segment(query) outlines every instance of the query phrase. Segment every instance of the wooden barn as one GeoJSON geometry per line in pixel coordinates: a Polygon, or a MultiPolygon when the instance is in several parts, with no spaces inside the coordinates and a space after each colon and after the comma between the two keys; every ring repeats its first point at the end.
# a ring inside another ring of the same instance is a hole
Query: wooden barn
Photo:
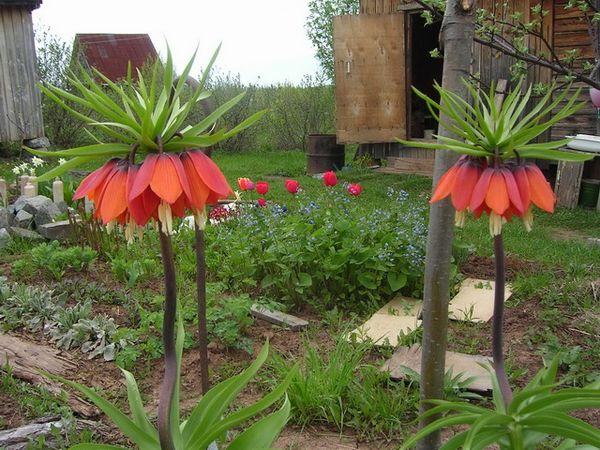
{"type": "MultiPolygon", "coordinates": [[[[425,26],[421,6],[408,0],[360,0],[360,14],[351,16],[337,16],[334,21],[334,49],[336,96],[336,132],[339,143],[360,143],[362,152],[371,154],[375,159],[387,159],[387,170],[394,172],[432,174],[434,152],[405,147],[395,142],[395,138],[429,139],[436,130],[436,124],[423,103],[411,90],[411,85],[430,95],[436,95],[432,87],[435,80],[441,82],[443,59],[430,57],[430,52],[437,47],[441,23],[425,26]]],[[[543,18],[543,36],[560,56],[573,49],[580,50],[579,64],[594,59],[595,54],[588,28],[588,23],[577,8],[565,10],[566,0],[511,0],[504,2],[481,0],[477,4],[498,15],[506,16],[514,12],[523,14],[524,21],[528,21],[532,6],[542,3],[542,7],[550,13],[543,18]]],[[[475,43],[471,73],[477,75],[486,84],[493,80],[510,79],[510,68],[514,61],[496,51],[475,43]]],[[[589,101],[589,106],[576,115],[552,128],[552,137],[558,138],[579,133],[596,134],[596,110],[589,101]]],[[[549,69],[535,66],[529,70],[528,83],[551,82],[553,75],[549,69]]],[[[530,47],[542,46],[541,42],[531,39],[529,43],[530,47]]],[[[556,167],[548,167],[550,177],[556,177],[556,167]]],[[[583,98],[588,98],[586,88],[583,98]]]]}
{"type": "Polygon", "coordinates": [[[31,11],[41,6],[42,0],[0,0],[0,142],[7,142],[20,141],[39,138],[44,136],[44,130],[41,109],[40,93],[36,86],[38,80],[37,75],[34,36],[31,11]]]}
{"type": "Polygon", "coordinates": [[[88,68],[92,67],[98,70],[112,81],[117,81],[126,77],[129,63],[131,63],[133,77],[137,75],[135,69],[142,69],[147,63],[155,60],[159,56],[148,34],[77,34],[73,43],[74,56],[81,65],[88,68]]]}

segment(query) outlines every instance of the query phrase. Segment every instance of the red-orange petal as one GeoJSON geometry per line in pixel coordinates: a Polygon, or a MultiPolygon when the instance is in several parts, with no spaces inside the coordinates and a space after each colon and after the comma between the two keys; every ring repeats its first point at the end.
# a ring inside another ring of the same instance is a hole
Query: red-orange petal
{"type": "Polygon", "coordinates": [[[525,211],[520,195],[517,183],[512,173],[508,168],[504,168],[501,170],[504,177],[509,198],[511,205],[514,209],[514,215],[521,216],[525,211]]]}
{"type": "Polygon", "coordinates": [[[167,154],[160,154],[156,161],[156,165],[150,184],[151,189],[156,195],[169,204],[175,203],[182,193],[183,191],[175,166],[167,154]]]}
{"type": "Polygon", "coordinates": [[[177,201],[172,204],[171,205],[171,212],[174,217],[181,217],[179,218],[185,217],[186,203],[186,198],[184,194],[182,194],[177,200],[177,201]]]}
{"type": "Polygon", "coordinates": [[[136,197],[140,196],[149,186],[155,171],[156,163],[158,156],[157,154],[151,154],[146,156],[139,169],[136,175],[134,183],[128,197],[130,201],[136,197]]]}
{"type": "Polygon", "coordinates": [[[554,192],[541,171],[535,164],[528,164],[526,167],[526,171],[530,189],[531,201],[541,209],[551,213],[554,212],[554,208],[556,200],[554,192]]]}
{"type": "Polygon", "coordinates": [[[456,210],[461,211],[465,209],[469,206],[474,187],[476,185],[480,175],[480,170],[475,164],[466,163],[461,165],[457,172],[456,177],[451,193],[452,204],[456,210]]]}
{"type": "Polygon", "coordinates": [[[217,165],[209,158],[200,151],[188,151],[187,153],[193,162],[197,172],[200,177],[209,189],[219,194],[220,198],[225,198],[232,194],[233,192],[225,177],[217,165]]]}
{"type": "Polygon", "coordinates": [[[99,206],[100,216],[105,224],[115,219],[127,210],[126,190],[127,178],[127,171],[123,168],[118,168],[107,183],[106,187],[104,191],[101,203],[99,206]]]}
{"type": "Polygon", "coordinates": [[[182,189],[188,200],[191,196],[191,190],[187,176],[182,163],[180,155],[167,154],[174,166],[178,176],[182,189]]]}
{"type": "Polygon", "coordinates": [[[458,166],[455,164],[443,174],[440,178],[431,198],[430,203],[434,203],[443,199],[450,195],[455,183],[458,170],[458,166]]]}
{"type": "Polygon", "coordinates": [[[529,183],[526,172],[524,167],[520,166],[514,169],[513,174],[518,188],[524,211],[528,210],[531,202],[530,193],[529,183]]]}
{"type": "Polygon", "coordinates": [[[498,215],[503,215],[510,205],[506,183],[501,171],[497,169],[491,169],[493,171],[487,191],[485,199],[486,204],[490,207],[492,211],[498,215]]]}
{"type": "Polygon", "coordinates": [[[118,159],[112,159],[107,162],[101,167],[97,169],[84,178],[73,195],[73,200],[77,200],[82,198],[90,192],[94,190],[106,179],[107,175],[111,172],[115,165],[118,159]]]}
{"type": "Polygon", "coordinates": [[[191,158],[186,152],[181,155],[181,161],[186,175],[189,182],[190,194],[189,201],[190,205],[196,209],[203,209],[205,206],[210,193],[209,189],[197,172],[197,171],[191,158]]]}
{"type": "Polygon", "coordinates": [[[474,188],[472,193],[469,207],[471,211],[477,211],[484,205],[491,178],[494,172],[493,168],[489,168],[484,169],[477,183],[474,188]]]}

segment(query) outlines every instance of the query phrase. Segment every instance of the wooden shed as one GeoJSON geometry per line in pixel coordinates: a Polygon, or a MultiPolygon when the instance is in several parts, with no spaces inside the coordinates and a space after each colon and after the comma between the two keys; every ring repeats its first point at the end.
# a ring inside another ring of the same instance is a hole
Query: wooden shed
{"type": "MultiPolygon", "coordinates": [[[[431,57],[430,52],[438,46],[440,23],[427,26],[421,16],[422,8],[416,3],[405,0],[360,0],[360,15],[339,16],[334,19],[334,48],[336,99],[336,130],[339,143],[360,143],[362,152],[371,154],[376,159],[387,158],[389,171],[428,174],[432,173],[434,153],[430,151],[405,147],[395,142],[395,138],[429,139],[436,128],[436,123],[428,112],[423,101],[412,92],[411,85],[434,97],[433,81],[441,82],[443,59],[431,57]]],[[[543,8],[549,11],[542,24],[544,36],[559,55],[575,48],[581,52],[578,64],[595,57],[587,22],[579,9],[565,9],[566,0],[509,0],[505,2],[482,0],[477,4],[498,15],[520,12],[527,22],[532,7],[541,3],[543,8]]],[[[493,80],[510,79],[510,68],[514,61],[498,52],[475,43],[471,73],[478,75],[485,84],[493,80]]],[[[590,101],[588,107],[553,128],[552,137],[558,138],[577,133],[596,134],[596,112],[590,101]]],[[[536,66],[529,69],[528,81],[534,83],[551,81],[553,75],[549,69],[536,66]]],[[[534,47],[542,44],[531,39],[529,45],[534,47]]]]}
{"type": "Polygon", "coordinates": [[[35,46],[31,12],[42,4],[42,0],[0,0],[0,142],[27,140],[42,137],[44,132],[41,108],[40,93],[36,86],[37,80],[35,46]]]}

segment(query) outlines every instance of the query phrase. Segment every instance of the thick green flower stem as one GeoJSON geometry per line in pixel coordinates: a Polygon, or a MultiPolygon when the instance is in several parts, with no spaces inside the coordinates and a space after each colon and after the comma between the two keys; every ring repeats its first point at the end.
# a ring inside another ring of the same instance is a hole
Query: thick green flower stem
{"type": "Polygon", "coordinates": [[[503,320],[504,308],[505,286],[505,257],[503,241],[503,236],[501,234],[494,236],[495,272],[494,312],[493,314],[492,335],[492,349],[494,369],[498,380],[503,399],[507,406],[512,400],[512,391],[510,387],[505,369],[504,361],[503,342],[503,320]]]}
{"type": "Polygon", "coordinates": [[[197,292],[198,324],[199,359],[201,380],[202,393],[206,394],[209,389],[208,358],[208,340],[206,316],[206,272],[205,253],[204,232],[196,223],[195,227],[196,247],[196,256],[197,272],[196,276],[197,292]]]}
{"type": "Polygon", "coordinates": [[[159,397],[158,412],[158,427],[161,450],[175,450],[171,429],[171,416],[173,397],[177,381],[177,361],[175,341],[175,325],[177,304],[176,295],[176,279],[171,237],[159,230],[161,251],[165,280],[165,302],[163,324],[163,338],[165,369],[159,397]]]}

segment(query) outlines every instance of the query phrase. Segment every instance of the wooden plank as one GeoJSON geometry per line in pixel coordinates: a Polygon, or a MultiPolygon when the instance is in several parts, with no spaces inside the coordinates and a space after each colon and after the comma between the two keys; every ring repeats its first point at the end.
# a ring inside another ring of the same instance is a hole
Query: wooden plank
{"type": "Polygon", "coordinates": [[[385,5],[375,3],[362,4],[367,14],[356,16],[339,16],[334,19],[334,35],[336,114],[336,128],[339,143],[378,143],[395,141],[397,137],[406,138],[406,86],[404,66],[404,13],[369,15],[386,9],[385,5]]]}
{"type": "Polygon", "coordinates": [[[254,304],[251,308],[251,314],[255,317],[285,328],[288,328],[293,331],[298,331],[306,328],[309,324],[309,322],[305,320],[292,315],[277,311],[270,310],[260,305],[254,304]]]}
{"type": "Polygon", "coordinates": [[[383,173],[406,174],[415,174],[427,176],[433,176],[434,159],[422,159],[406,157],[388,157],[388,166],[377,170],[383,173]]]}
{"type": "MultiPolygon", "coordinates": [[[[63,392],[61,384],[42,375],[41,370],[52,375],[65,376],[77,370],[76,364],[68,359],[60,355],[60,352],[50,347],[36,344],[0,332],[0,366],[9,365],[14,376],[42,387],[54,394],[59,395],[63,392]]],[[[86,417],[92,417],[98,414],[97,409],[92,405],[78,396],[71,394],[68,398],[68,404],[74,411],[86,417]]]]}
{"type": "Polygon", "coordinates": [[[581,180],[584,166],[584,162],[567,162],[559,161],[557,176],[555,187],[555,193],[557,197],[557,204],[571,209],[576,207],[578,202],[581,180]]]}

